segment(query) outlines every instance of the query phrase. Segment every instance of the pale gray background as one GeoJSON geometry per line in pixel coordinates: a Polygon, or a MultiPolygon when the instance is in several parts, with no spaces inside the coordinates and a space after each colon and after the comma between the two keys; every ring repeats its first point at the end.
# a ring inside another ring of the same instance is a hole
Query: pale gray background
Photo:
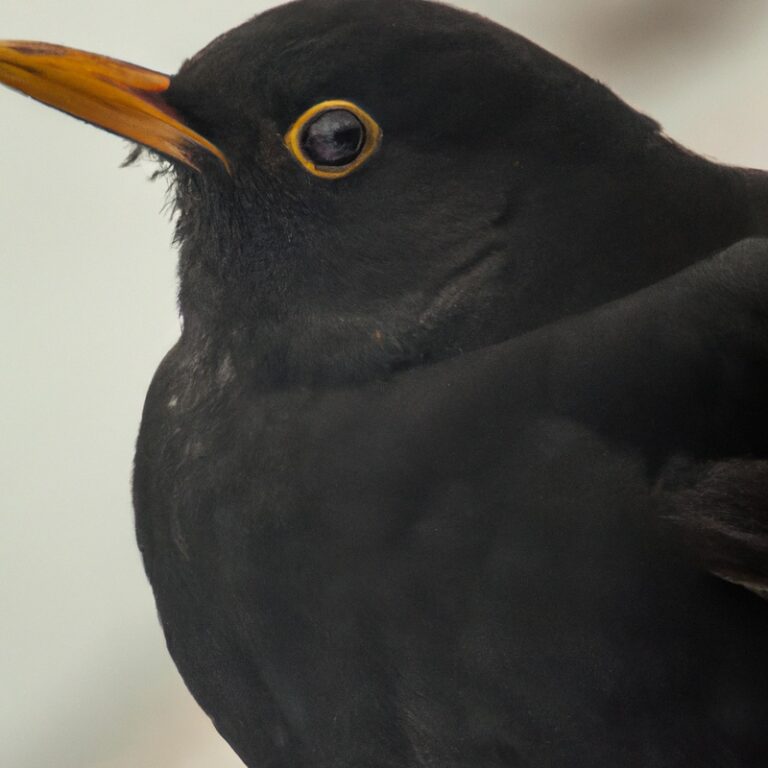
{"type": "MultiPolygon", "coordinates": [[[[15,768],[229,768],[240,764],[191,701],[166,654],[134,542],[128,485],[132,451],[145,390],[156,364],[177,336],[173,254],[162,183],[148,184],[149,166],[118,171],[128,145],[0,88],[0,347],[3,365],[0,398],[0,765],[15,768]]],[[[468,0],[458,5],[482,12],[510,26],[606,82],[631,103],[661,120],[670,135],[700,152],[734,163],[768,167],[768,4],[755,0],[468,0]]],[[[39,39],[97,51],[169,72],[214,36],[275,2],[177,0],[120,2],[5,0],[0,7],[0,38],[39,39]]]]}

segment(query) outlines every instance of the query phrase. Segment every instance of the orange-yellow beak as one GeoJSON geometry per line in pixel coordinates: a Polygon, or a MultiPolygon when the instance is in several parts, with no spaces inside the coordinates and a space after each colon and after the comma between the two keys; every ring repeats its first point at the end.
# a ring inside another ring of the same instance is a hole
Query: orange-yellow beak
{"type": "Polygon", "coordinates": [[[119,135],[152,148],[196,169],[194,158],[200,148],[214,155],[229,169],[228,161],[222,152],[209,141],[185,125],[171,107],[164,102],[163,95],[170,85],[170,78],[163,74],[110,58],[59,46],[36,42],[0,41],[0,82],[57,109],[119,135]]]}

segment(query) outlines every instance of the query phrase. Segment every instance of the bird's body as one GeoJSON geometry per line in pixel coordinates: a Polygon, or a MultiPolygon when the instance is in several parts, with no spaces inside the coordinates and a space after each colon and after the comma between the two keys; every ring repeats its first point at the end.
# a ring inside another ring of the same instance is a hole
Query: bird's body
{"type": "MultiPolygon", "coordinates": [[[[699,330],[703,348],[738,318],[705,324],[712,275],[698,267],[629,302],[442,364],[363,385],[254,391],[230,357],[198,338],[185,338],[167,357],[150,392],[137,457],[136,491],[139,537],[172,653],[195,695],[249,765],[380,766],[761,766],[767,753],[768,610],[757,597],[707,574],[685,546],[657,489],[660,457],[638,388],[667,390],[665,436],[675,457],[713,439],[687,399],[696,386],[712,394],[708,411],[717,440],[752,441],[738,403],[740,348],[714,350],[711,359],[686,336],[699,330]],[[642,362],[651,342],[659,370],[629,371],[624,359],[634,347],[642,362]],[[684,365],[686,349],[718,379],[697,380],[700,372],[684,365]],[[683,341],[664,346],[665,323],[675,318],[683,341]],[[723,368],[734,371],[732,390],[717,391],[723,368]],[[595,403],[606,385],[619,402],[595,403]]],[[[766,285],[768,244],[756,241],[718,265],[766,285]]]]}
{"type": "MultiPolygon", "coordinates": [[[[299,768],[763,768],[768,758],[768,609],[759,596],[768,585],[767,523],[768,245],[768,181],[762,173],[718,166],[686,152],[602,86],[509,31],[447,7],[413,0],[304,0],[264,14],[218,39],[169,79],[132,68],[124,133],[172,157],[179,221],[182,338],[163,362],[148,394],[137,451],[134,490],[139,541],[171,653],[192,692],[248,766],[299,768]]],[[[31,91],[29,56],[51,56],[50,49],[18,44],[6,50],[14,79],[31,91]]],[[[47,101],[116,131],[114,117],[46,93],[47,101]]]]}

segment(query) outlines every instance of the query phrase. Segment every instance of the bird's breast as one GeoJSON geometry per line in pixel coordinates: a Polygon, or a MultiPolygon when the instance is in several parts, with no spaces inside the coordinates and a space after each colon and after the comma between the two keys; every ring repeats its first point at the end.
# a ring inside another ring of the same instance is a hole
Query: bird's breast
{"type": "Polygon", "coordinates": [[[305,764],[307,744],[341,751],[314,764],[357,766],[366,744],[381,744],[384,765],[415,766],[414,749],[442,754],[442,765],[508,766],[511,753],[534,766],[541,733],[557,722],[557,750],[565,761],[581,750],[598,765],[627,761],[626,743],[647,743],[654,724],[616,719],[617,706],[655,709],[665,728],[699,733],[702,722],[712,722],[712,749],[718,748],[720,715],[700,711],[717,700],[717,682],[699,677],[718,644],[731,649],[718,668],[747,699],[756,696],[754,681],[737,659],[756,657],[755,642],[768,639],[768,625],[755,632],[719,612],[725,593],[660,537],[644,462],[575,423],[525,407],[503,413],[451,395],[438,406],[439,381],[422,391],[399,387],[394,381],[347,389],[259,392],[243,387],[227,360],[196,369],[194,360],[171,353],[150,389],[137,451],[135,486],[138,536],[172,654],[196,696],[226,734],[230,718],[253,712],[255,735],[240,748],[255,763],[272,754],[292,754],[293,765],[305,764]],[[614,722],[613,736],[603,732],[606,721],[614,722]]]}

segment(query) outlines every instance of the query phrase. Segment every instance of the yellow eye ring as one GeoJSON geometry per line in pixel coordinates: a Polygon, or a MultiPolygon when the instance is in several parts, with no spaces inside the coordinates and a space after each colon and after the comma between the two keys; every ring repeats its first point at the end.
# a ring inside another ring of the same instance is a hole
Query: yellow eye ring
{"type": "Polygon", "coordinates": [[[317,104],[305,112],[291,127],[284,137],[284,142],[289,151],[308,172],[320,178],[329,179],[339,179],[351,174],[367,161],[381,143],[382,131],[374,119],[366,112],[354,103],[344,100],[328,100],[317,104]],[[307,154],[303,145],[305,131],[317,121],[323,114],[334,111],[345,111],[352,114],[360,123],[364,132],[361,146],[353,160],[343,165],[324,165],[312,160],[307,154]]]}

